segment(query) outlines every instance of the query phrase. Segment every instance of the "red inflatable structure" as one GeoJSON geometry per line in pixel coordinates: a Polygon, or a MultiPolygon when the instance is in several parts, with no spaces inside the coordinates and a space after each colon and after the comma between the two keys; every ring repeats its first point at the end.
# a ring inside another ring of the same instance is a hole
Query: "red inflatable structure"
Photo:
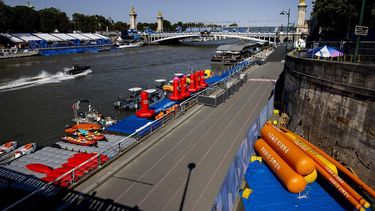
{"type": "Polygon", "coordinates": [[[179,101],[183,99],[183,96],[180,95],[179,88],[179,81],[177,80],[173,80],[173,92],[169,97],[170,100],[175,101],[179,101]]]}
{"type": "Polygon", "coordinates": [[[197,91],[201,90],[203,87],[201,87],[200,83],[201,79],[200,81],[200,75],[199,71],[194,73],[195,77],[196,83],[195,83],[197,91]]]}
{"type": "Polygon", "coordinates": [[[195,75],[196,74],[192,73],[190,75],[190,83],[188,91],[191,92],[196,92],[199,90],[196,88],[196,84],[195,75]]]}
{"type": "Polygon", "coordinates": [[[184,75],[181,79],[180,88],[181,86],[181,94],[180,94],[182,98],[185,98],[190,97],[190,93],[187,89],[186,82],[186,78],[184,75]]]}
{"type": "Polygon", "coordinates": [[[207,84],[204,80],[204,71],[202,70],[199,71],[200,79],[200,87],[204,88],[208,86],[207,84]]]}
{"type": "Polygon", "coordinates": [[[136,112],[136,116],[140,118],[150,118],[154,116],[155,115],[155,111],[150,109],[149,108],[148,93],[146,91],[142,91],[140,95],[141,97],[141,109],[136,112]]]}

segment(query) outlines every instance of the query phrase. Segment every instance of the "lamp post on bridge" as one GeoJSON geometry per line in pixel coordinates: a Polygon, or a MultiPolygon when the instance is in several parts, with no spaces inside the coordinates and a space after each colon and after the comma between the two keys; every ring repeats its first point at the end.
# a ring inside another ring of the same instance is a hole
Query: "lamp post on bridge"
{"type": "Polygon", "coordinates": [[[284,11],[281,12],[280,15],[287,15],[288,19],[287,20],[287,30],[286,37],[287,35],[286,48],[286,53],[287,51],[288,41],[289,39],[288,35],[289,31],[289,26],[290,22],[289,24],[290,16],[290,9],[289,7],[288,12],[284,11]]]}

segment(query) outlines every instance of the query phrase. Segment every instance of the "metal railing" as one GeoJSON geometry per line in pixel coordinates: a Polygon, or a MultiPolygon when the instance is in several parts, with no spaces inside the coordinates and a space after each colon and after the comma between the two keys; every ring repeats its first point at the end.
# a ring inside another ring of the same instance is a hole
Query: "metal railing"
{"type": "MultiPolygon", "coordinates": [[[[184,114],[189,109],[197,103],[197,96],[206,91],[202,90],[195,93],[190,97],[179,104],[177,108],[172,112],[165,115],[159,119],[150,122],[139,128],[133,133],[120,140],[107,148],[98,152],[90,158],[53,180],[47,183],[40,188],[32,192],[8,207],[4,210],[10,210],[15,208],[30,199],[34,196],[41,193],[46,190],[50,190],[51,185],[55,184],[64,187],[69,187],[75,184],[82,178],[90,173],[96,173],[102,166],[111,163],[106,161],[113,161],[118,157],[130,146],[122,147],[122,143],[130,139],[136,139],[136,142],[131,145],[141,143],[141,140],[150,135],[157,130],[165,125],[170,121],[184,114]],[[114,154],[111,158],[106,155],[114,154]]],[[[229,80],[241,70],[243,70],[247,67],[255,63],[255,59],[248,59],[231,66],[220,75],[227,74],[227,76],[212,84],[210,84],[208,88],[221,85],[229,80]]]]}

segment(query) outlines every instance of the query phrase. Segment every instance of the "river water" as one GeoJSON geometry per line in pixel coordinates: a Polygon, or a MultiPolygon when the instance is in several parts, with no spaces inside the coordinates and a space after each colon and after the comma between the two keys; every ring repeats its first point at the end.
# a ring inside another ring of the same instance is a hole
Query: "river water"
{"type": "Polygon", "coordinates": [[[64,134],[64,127],[73,119],[72,104],[81,99],[89,99],[94,108],[100,111],[105,115],[109,115],[117,119],[127,116],[130,113],[114,111],[112,105],[119,95],[127,95],[127,89],[132,87],[153,88],[155,84],[154,80],[160,78],[171,79],[174,73],[181,72],[185,73],[194,69],[211,68],[210,58],[214,54],[216,47],[210,46],[203,47],[191,46],[147,46],[142,48],[117,50],[93,54],[89,53],[64,55],[45,57],[33,57],[0,61],[0,144],[10,139],[16,140],[21,144],[35,141],[39,145],[44,146],[49,145],[59,140],[64,134]],[[90,65],[92,71],[87,71],[79,77],[73,77],[64,73],[64,69],[74,64],[81,64],[90,65]]]}

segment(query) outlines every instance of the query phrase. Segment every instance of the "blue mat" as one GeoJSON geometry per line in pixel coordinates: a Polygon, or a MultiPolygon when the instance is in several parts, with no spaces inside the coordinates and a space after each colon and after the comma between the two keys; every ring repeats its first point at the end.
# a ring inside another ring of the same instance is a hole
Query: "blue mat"
{"type": "MultiPolygon", "coordinates": [[[[338,203],[336,199],[325,190],[327,189],[331,189],[328,184],[322,186],[319,181],[307,185],[305,191],[300,195],[305,196],[299,199],[297,194],[291,193],[287,191],[277,178],[265,164],[261,164],[257,161],[249,164],[246,172],[245,177],[250,189],[253,190],[248,199],[241,198],[246,210],[336,210],[344,210],[351,209],[345,201],[338,203]]],[[[336,190],[327,190],[331,193],[336,190]]],[[[321,182],[326,182],[322,180],[321,182]]]]}

